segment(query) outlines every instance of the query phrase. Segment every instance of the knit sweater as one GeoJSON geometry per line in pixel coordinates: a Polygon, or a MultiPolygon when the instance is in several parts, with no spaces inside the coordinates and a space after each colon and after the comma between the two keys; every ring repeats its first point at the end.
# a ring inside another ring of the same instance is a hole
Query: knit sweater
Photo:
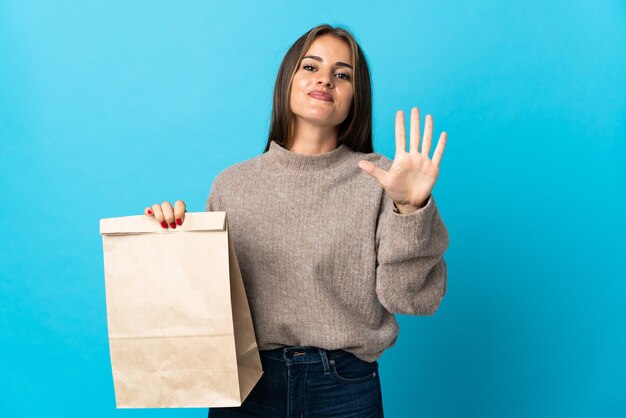
{"type": "Polygon", "coordinates": [[[332,151],[317,155],[300,154],[287,150],[273,140],[267,152],[228,167],[215,176],[206,205],[206,211],[226,211],[231,235],[249,303],[259,351],[294,345],[346,350],[364,361],[373,362],[397,341],[399,328],[394,314],[431,315],[437,310],[447,289],[447,268],[443,255],[449,244],[448,234],[431,193],[425,206],[407,214],[395,213],[393,202],[374,178],[361,170],[357,164],[360,159],[369,160],[387,171],[393,162],[382,154],[355,152],[343,143],[332,151]]]}

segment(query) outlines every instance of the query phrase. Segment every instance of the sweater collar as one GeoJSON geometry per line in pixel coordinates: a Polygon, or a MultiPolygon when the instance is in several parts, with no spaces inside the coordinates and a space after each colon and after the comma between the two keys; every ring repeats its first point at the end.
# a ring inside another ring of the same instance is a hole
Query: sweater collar
{"type": "Polygon", "coordinates": [[[339,166],[350,157],[351,151],[346,145],[342,143],[332,151],[317,155],[309,155],[296,153],[286,149],[273,140],[271,140],[270,146],[266,154],[269,159],[288,169],[300,171],[317,171],[335,168],[339,166]]]}

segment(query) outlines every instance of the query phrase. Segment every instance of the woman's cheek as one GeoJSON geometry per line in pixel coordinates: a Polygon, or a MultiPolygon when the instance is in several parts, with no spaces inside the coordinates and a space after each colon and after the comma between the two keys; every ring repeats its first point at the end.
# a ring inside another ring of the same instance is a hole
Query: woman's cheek
{"type": "Polygon", "coordinates": [[[342,103],[344,112],[347,115],[351,106],[353,98],[353,95],[349,95],[349,97],[346,97],[346,100],[344,100],[343,105],[342,103]]]}

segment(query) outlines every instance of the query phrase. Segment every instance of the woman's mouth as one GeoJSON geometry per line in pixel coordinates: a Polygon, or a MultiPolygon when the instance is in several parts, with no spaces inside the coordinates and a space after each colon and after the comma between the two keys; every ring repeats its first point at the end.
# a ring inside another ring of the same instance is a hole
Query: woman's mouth
{"type": "Polygon", "coordinates": [[[332,97],[327,93],[325,93],[321,91],[313,91],[309,93],[310,96],[316,99],[324,101],[331,102],[333,101],[332,97]]]}

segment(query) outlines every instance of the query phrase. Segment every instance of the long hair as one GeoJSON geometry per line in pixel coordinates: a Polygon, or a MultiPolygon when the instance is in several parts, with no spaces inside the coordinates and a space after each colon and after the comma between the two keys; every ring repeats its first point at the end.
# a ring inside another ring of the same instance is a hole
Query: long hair
{"type": "Polygon", "coordinates": [[[290,103],[291,87],[294,76],[306,52],[317,37],[326,34],[330,34],[346,42],[350,49],[354,66],[353,75],[353,100],[348,114],[345,120],[339,125],[337,134],[338,144],[344,144],[354,151],[366,153],[373,153],[372,136],[372,113],[371,84],[369,68],[363,52],[353,35],[346,29],[326,24],[322,24],[314,27],[300,37],[288,50],[280,66],[276,79],[273,98],[273,104],[269,134],[264,152],[268,151],[272,140],[286,148],[291,145],[292,137],[292,126],[295,116],[291,110],[290,103]]]}

